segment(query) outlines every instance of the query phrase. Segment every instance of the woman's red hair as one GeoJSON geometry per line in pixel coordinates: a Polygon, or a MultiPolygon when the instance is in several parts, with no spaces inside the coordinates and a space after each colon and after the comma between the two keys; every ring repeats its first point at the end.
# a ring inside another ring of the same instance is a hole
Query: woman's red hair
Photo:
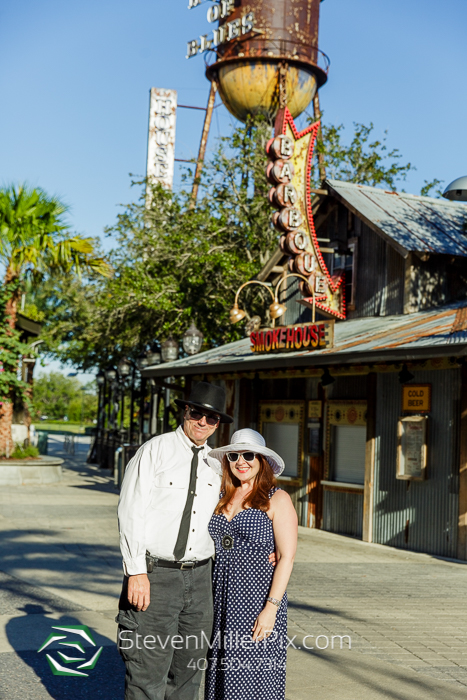
{"type": "MultiPolygon", "coordinates": [[[[269,492],[276,484],[276,479],[271,467],[265,458],[261,454],[256,454],[260,464],[258,473],[255,479],[252,490],[248,495],[243,502],[243,508],[252,508],[267,512],[270,506],[270,501],[269,492]]],[[[223,513],[230,502],[236,489],[241,485],[241,481],[237,477],[233,475],[228,461],[225,454],[222,461],[223,473],[221,488],[222,495],[218,503],[214,512],[217,514],[223,513]]]]}

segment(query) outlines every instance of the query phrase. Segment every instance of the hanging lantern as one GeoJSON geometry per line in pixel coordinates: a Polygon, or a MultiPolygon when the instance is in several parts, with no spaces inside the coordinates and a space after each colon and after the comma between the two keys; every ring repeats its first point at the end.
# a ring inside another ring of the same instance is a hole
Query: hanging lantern
{"type": "Polygon", "coordinates": [[[125,378],[129,375],[131,370],[131,366],[130,365],[126,359],[121,359],[117,366],[119,375],[123,378],[125,378]]]}
{"type": "Polygon", "coordinates": [[[179,346],[171,334],[161,345],[162,360],[165,362],[169,362],[174,361],[178,359],[179,351],[179,346]]]}
{"type": "Polygon", "coordinates": [[[194,321],[192,321],[189,327],[182,337],[183,348],[188,355],[193,355],[199,352],[202,346],[203,340],[203,334],[199,331],[195,325],[194,321]]]}
{"type": "Polygon", "coordinates": [[[105,380],[105,374],[103,371],[99,371],[99,372],[96,376],[96,382],[98,386],[102,386],[104,384],[105,380]]]}
{"type": "Polygon", "coordinates": [[[108,367],[105,373],[106,377],[109,382],[113,382],[116,378],[117,374],[116,370],[112,367],[108,367]]]}
{"type": "Polygon", "coordinates": [[[157,342],[153,342],[147,356],[148,363],[151,367],[153,365],[157,365],[161,363],[161,354],[157,342]]]}
{"type": "Polygon", "coordinates": [[[139,355],[136,362],[137,366],[140,371],[144,369],[149,363],[146,352],[142,351],[139,355]]]}

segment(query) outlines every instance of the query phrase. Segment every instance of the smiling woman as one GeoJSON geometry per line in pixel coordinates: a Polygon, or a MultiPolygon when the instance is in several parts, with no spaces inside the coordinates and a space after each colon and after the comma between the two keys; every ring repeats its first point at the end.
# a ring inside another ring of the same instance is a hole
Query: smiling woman
{"type": "Polygon", "coordinates": [[[208,665],[206,677],[206,700],[221,700],[226,697],[241,697],[246,687],[256,700],[283,700],[285,696],[286,633],[287,625],[287,600],[286,589],[293,566],[297,537],[297,517],[290,498],[285,492],[277,488],[275,477],[284,470],[284,461],[277,453],[266,447],[264,438],[254,430],[244,429],[233,434],[231,444],[212,451],[207,460],[213,467],[221,461],[223,472],[220,500],[209,524],[209,531],[217,547],[213,578],[214,604],[214,643],[208,655],[208,665]],[[251,647],[245,646],[242,640],[265,641],[262,645],[251,647]],[[271,555],[276,552],[277,564],[272,566],[271,555]]]}

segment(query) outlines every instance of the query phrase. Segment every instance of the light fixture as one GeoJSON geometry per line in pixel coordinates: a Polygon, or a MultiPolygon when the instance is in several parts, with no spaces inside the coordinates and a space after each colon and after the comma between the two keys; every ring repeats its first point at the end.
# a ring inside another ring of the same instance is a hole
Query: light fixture
{"type": "Polygon", "coordinates": [[[241,320],[246,316],[246,312],[238,307],[238,303],[236,302],[235,301],[234,305],[230,311],[229,314],[230,323],[234,324],[240,321],[241,320]]]}
{"type": "Polygon", "coordinates": [[[235,301],[233,306],[230,311],[229,315],[230,319],[230,323],[234,324],[240,321],[246,316],[246,312],[238,307],[238,299],[239,295],[243,288],[249,285],[259,285],[264,287],[268,290],[271,295],[274,304],[275,299],[272,291],[268,285],[264,283],[257,280],[250,280],[240,286],[240,287],[237,291],[235,297],[235,301]]]}
{"type": "Polygon", "coordinates": [[[136,361],[137,366],[140,371],[144,369],[149,363],[148,356],[147,358],[147,353],[143,350],[139,355],[136,361]]]}
{"type": "Polygon", "coordinates": [[[402,369],[398,374],[399,381],[401,384],[405,384],[409,382],[414,379],[415,375],[413,374],[409,371],[406,363],[404,363],[402,369]]]}
{"type": "Polygon", "coordinates": [[[456,201],[467,202],[467,176],[463,176],[456,179],[447,186],[442,196],[447,199],[452,201],[456,201]]]}
{"type": "Polygon", "coordinates": [[[117,377],[117,373],[115,369],[111,366],[109,366],[105,372],[106,377],[109,382],[113,382],[116,378],[117,377]]]}
{"type": "Polygon", "coordinates": [[[124,358],[119,361],[119,362],[117,366],[119,375],[124,379],[129,375],[131,370],[131,366],[128,361],[124,358]]]}
{"type": "Polygon", "coordinates": [[[167,362],[174,361],[178,359],[179,351],[179,345],[174,339],[172,335],[171,334],[161,345],[162,361],[167,362]]]}
{"type": "Polygon", "coordinates": [[[96,376],[96,382],[98,386],[102,386],[104,384],[105,380],[105,375],[103,371],[99,371],[97,375],[96,376]]]}
{"type": "Polygon", "coordinates": [[[188,355],[193,355],[199,352],[202,346],[203,340],[203,335],[197,328],[193,320],[189,327],[182,337],[182,341],[183,347],[185,351],[188,355]]]}
{"type": "Polygon", "coordinates": [[[157,365],[161,363],[161,355],[158,344],[155,342],[153,342],[150,349],[147,354],[148,365],[157,365]]]}
{"type": "Polygon", "coordinates": [[[322,376],[320,382],[321,380],[322,387],[327,386],[335,382],[335,377],[332,376],[328,368],[326,368],[328,367],[324,368],[322,376]]]}
{"type": "Polygon", "coordinates": [[[269,309],[270,315],[272,319],[276,319],[283,315],[286,311],[287,309],[286,305],[276,300],[269,307],[269,309]]]}

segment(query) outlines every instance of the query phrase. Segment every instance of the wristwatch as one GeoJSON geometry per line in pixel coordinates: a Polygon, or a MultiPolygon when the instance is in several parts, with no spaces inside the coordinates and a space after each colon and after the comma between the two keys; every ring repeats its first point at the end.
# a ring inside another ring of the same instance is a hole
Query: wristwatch
{"type": "Polygon", "coordinates": [[[266,599],[268,603],[269,601],[277,607],[279,607],[282,599],[279,600],[272,597],[269,597],[266,599]]]}

